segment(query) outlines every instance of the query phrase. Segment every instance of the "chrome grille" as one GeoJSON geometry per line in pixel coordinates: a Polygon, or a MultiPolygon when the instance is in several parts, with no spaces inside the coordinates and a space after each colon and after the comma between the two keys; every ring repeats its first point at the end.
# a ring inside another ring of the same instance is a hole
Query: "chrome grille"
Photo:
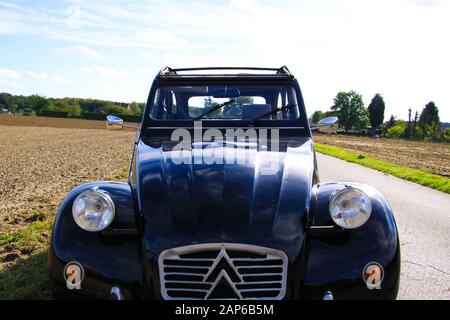
{"type": "Polygon", "coordinates": [[[287,275],[287,257],[285,253],[278,250],[256,246],[237,244],[219,244],[206,244],[194,245],[170,249],[162,252],[159,258],[159,265],[161,292],[163,298],[167,300],[188,299],[261,299],[280,300],[285,296],[287,275]]]}

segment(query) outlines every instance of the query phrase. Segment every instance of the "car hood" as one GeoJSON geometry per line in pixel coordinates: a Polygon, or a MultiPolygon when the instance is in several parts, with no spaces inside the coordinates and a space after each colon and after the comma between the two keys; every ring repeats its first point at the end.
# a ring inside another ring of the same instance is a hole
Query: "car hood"
{"type": "Polygon", "coordinates": [[[155,144],[141,140],[138,145],[136,159],[136,176],[138,200],[141,213],[147,220],[145,228],[145,243],[150,255],[157,257],[160,252],[169,248],[200,243],[243,243],[282,249],[290,256],[297,256],[302,246],[304,238],[304,224],[309,207],[314,170],[314,153],[311,138],[301,138],[294,141],[280,142],[279,152],[245,148],[250,145],[221,144],[205,143],[198,145],[191,151],[184,151],[183,157],[186,161],[180,164],[180,153],[172,153],[174,145],[168,142],[155,144]],[[211,155],[212,150],[217,155],[235,152],[237,161],[230,163],[225,160],[212,164],[201,163],[202,156],[211,155]]]}

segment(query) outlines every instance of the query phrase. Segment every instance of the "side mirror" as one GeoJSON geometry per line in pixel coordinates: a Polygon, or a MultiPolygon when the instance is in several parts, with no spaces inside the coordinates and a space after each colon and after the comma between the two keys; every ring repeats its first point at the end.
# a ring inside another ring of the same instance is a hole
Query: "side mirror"
{"type": "Polygon", "coordinates": [[[318,131],[322,133],[337,133],[337,132],[339,128],[339,121],[337,117],[330,117],[320,120],[318,123],[318,131]]]}
{"type": "Polygon", "coordinates": [[[123,124],[123,119],[119,118],[119,117],[112,115],[108,115],[107,117],[107,121],[108,125],[113,125],[122,126],[123,124]]]}
{"type": "Polygon", "coordinates": [[[108,115],[107,118],[107,124],[113,126],[125,127],[137,129],[140,127],[124,124],[123,122],[125,121],[119,117],[112,115],[108,115]]]}

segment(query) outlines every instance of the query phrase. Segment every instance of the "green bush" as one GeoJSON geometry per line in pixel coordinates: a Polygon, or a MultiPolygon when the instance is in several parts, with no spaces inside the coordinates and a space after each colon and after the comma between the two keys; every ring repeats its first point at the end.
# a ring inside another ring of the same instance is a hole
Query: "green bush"
{"type": "Polygon", "coordinates": [[[107,110],[108,114],[112,114],[125,115],[125,114],[129,115],[133,115],[133,113],[132,111],[120,106],[116,105],[112,105],[108,107],[107,106],[107,110]]]}
{"type": "Polygon", "coordinates": [[[128,115],[120,114],[116,116],[118,116],[124,120],[126,122],[133,122],[140,123],[142,120],[142,115],[138,114],[139,115],[128,115]]]}
{"type": "Polygon", "coordinates": [[[82,113],[81,114],[81,118],[91,120],[106,120],[106,117],[107,115],[103,113],[98,113],[84,112],[82,113]]]}
{"type": "Polygon", "coordinates": [[[413,137],[416,138],[421,138],[423,137],[423,133],[422,128],[418,127],[416,127],[415,130],[414,134],[413,132],[413,137]]]}
{"type": "Polygon", "coordinates": [[[398,138],[402,137],[402,136],[404,132],[404,126],[400,125],[396,125],[388,129],[387,134],[386,132],[386,137],[389,138],[398,138]]]}

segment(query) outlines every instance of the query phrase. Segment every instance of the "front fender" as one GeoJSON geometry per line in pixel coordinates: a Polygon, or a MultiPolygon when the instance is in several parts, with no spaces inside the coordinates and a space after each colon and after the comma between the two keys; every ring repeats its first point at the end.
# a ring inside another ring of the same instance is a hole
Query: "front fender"
{"type": "Polygon", "coordinates": [[[391,208],[380,192],[371,187],[364,184],[348,182],[318,184],[314,190],[311,203],[310,227],[308,231],[306,272],[304,278],[304,285],[305,295],[312,298],[321,296],[325,291],[331,291],[336,299],[395,299],[398,291],[400,271],[400,248],[398,234],[391,208]],[[328,207],[332,194],[346,187],[353,187],[361,189],[368,195],[372,202],[372,214],[367,223],[358,229],[350,230],[344,230],[336,227],[330,216],[328,207]],[[384,279],[379,290],[375,289],[369,290],[364,281],[362,275],[364,267],[371,262],[378,262],[384,269],[384,279]],[[334,225],[334,229],[321,228],[334,225]]]}
{"type": "Polygon", "coordinates": [[[143,284],[140,251],[140,244],[137,236],[124,236],[118,231],[125,231],[130,234],[138,232],[134,202],[131,188],[127,183],[111,182],[94,182],[81,185],[72,190],[63,201],[59,209],[54,222],[49,253],[49,267],[51,277],[61,290],[67,290],[63,273],[65,267],[68,262],[75,261],[81,264],[86,274],[81,285],[81,290],[72,290],[79,294],[104,299],[108,298],[112,286],[120,286],[126,298],[137,298],[141,296],[143,284]],[[75,198],[81,193],[94,187],[97,187],[108,192],[111,196],[115,204],[116,214],[114,221],[104,232],[89,232],[82,229],[75,223],[72,214],[72,205],[75,198]],[[115,236],[118,232],[121,236],[115,236]]]}

